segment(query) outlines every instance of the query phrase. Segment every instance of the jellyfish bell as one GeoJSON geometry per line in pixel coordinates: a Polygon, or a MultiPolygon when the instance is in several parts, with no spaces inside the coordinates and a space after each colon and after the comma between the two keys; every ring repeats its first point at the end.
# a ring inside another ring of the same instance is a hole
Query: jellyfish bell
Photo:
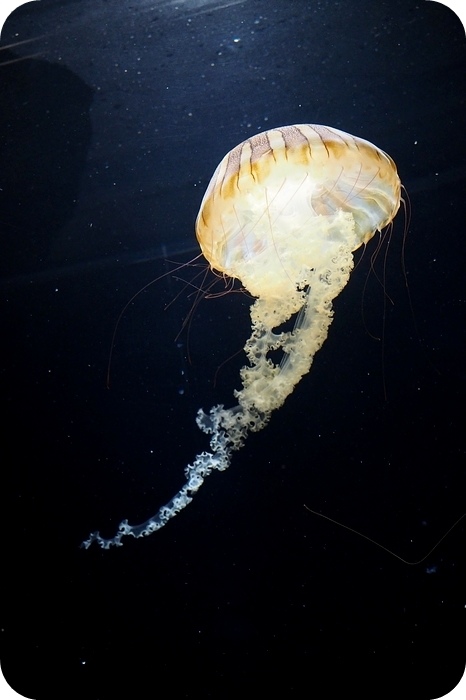
{"type": "Polygon", "coordinates": [[[255,299],[251,307],[251,335],[244,347],[248,362],[240,371],[242,388],[234,392],[237,404],[231,408],[216,405],[207,413],[200,409],[196,421],[201,430],[210,435],[210,452],[201,452],[185,470],[186,482],[170,501],[144,523],[134,526],[123,520],[114,538],[104,539],[95,531],[82,543],[87,549],[94,540],[104,548],[120,544],[125,535],[141,537],[158,530],[189,503],[208,475],[214,470],[224,470],[229,466],[234,452],[242,447],[249,433],[263,429],[274,410],[281,406],[299,381],[310,369],[314,356],[326,339],[333,314],[332,303],[347,283],[354,265],[353,252],[392,222],[399,208],[401,185],[393,159],[373,144],[333,128],[317,125],[302,124],[276,128],[253,136],[231,150],[219,164],[206,190],[196,222],[196,233],[202,252],[213,270],[239,281],[255,299]],[[294,314],[296,319],[293,331],[279,329],[294,314]],[[271,354],[278,350],[282,352],[282,360],[275,364],[271,354]]]}
{"type": "Polygon", "coordinates": [[[389,156],[369,142],[328,127],[304,124],[278,128],[258,134],[240,144],[227,154],[216,169],[202,201],[196,224],[196,233],[202,251],[212,268],[231,277],[238,278],[253,296],[277,298],[284,292],[292,293],[306,277],[306,270],[313,267],[332,245],[341,241],[353,251],[386,226],[395,216],[400,204],[400,184],[395,165],[389,156]]]}

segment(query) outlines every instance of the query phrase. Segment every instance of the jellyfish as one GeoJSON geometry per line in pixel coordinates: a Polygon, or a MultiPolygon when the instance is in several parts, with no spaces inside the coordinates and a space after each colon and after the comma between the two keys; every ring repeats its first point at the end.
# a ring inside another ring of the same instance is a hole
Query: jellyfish
{"type": "Polygon", "coordinates": [[[321,125],[299,124],[276,128],[254,135],[231,150],[218,165],[205,192],[196,221],[196,234],[202,253],[213,270],[226,277],[236,279],[255,300],[250,307],[251,335],[243,347],[248,361],[240,371],[241,388],[234,392],[235,404],[230,408],[217,404],[207,412],[200,408],[196,418],[197,426],[210,436],[210,450],[201,452],[185,470],[186,481],[176,495],[144,523],[137,525],[122,521],[114,537],[107,539],[94,531],[82,545],[87,549],[94,541],[104,548],[121,545],[123,536],[144,537],[160,529],[190,503],[205,480],[215,470],[222,471],[228,468],[235,452],[241,449],[250,433],[260,431],[267,425],[274,410],[280,408],[303,376],[309,372],[315,355],[326,339],[333,316],[332,303],[348,282],[354,264],[353,253],[392,222],[400,206],[401,184],[394,161],[372,143],[339,130],[321,125]]]}

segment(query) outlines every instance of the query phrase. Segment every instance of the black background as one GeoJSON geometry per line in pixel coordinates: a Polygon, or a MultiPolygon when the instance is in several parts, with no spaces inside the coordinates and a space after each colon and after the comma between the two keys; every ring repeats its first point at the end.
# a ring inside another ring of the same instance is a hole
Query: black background
{"type": "Polygon", "coordinates": [[[303,504],[367,535],[412,563],[421,559],[465,511],[464,370],[465,236],[465,35],[459,19],[440,3],[408,0],[304,1],[265,0],[150,2],[40,0],[16,10],[3,29],[0,56],[0,181],[3,473],[7,478],[3,548],[5,554],[2,669],[10,685],[29,698],[125,698],[124,682],[131,682],[132,697],[238,697],[243,695],[328,698],[355,691],[361,698],[435,698],[456,685],[464,669],[465,548],[464,519],[421,564],[408,565],[362,538],[307,511],[303,504]],[[250,438],[227,472],[212,474],[191,505],[160,532],[108,552],[78,547],[93,529],[112,537],[121,519],[143,522],[183,484],[183,468],[209,443],[193,422],[198,408],[232,402],[244,356],[240,351],[249,333],[248,297],[238,292],[196,302],[196,288],[214,281],[200,260],[151,284],[127,309],[116,332],[109,391],[105,379],[112,335],[120,310],[142,286],[198,255],[193,226],[201,198],[216,165],[228,150],[252,134],[274,126],[305,122],[331,125],[372,141],[393,157],[410,198],[411,219],[406,237],[403,212],[398,215],[389,247],[371,264],[372,242],[335,305],[335,321],[312,369],[264,431],[250,438]]]}

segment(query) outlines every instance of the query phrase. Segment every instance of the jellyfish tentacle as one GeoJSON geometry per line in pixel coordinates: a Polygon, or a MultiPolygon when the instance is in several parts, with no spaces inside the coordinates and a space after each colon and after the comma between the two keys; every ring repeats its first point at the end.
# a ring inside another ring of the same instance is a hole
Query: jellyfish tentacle
{"type": "Polygon", "coordinates": [[[217,430],[211,441],[215,439],[216,449],[212,452],[202,452],[195,459],[193,463],[185,468],[186,482],[170,501],[163,506],[152,516],[143,523],[138,525],[130,525],[126,519],[122,521],[115,536],[111,538],[103,538],[98,531],[91,533],[88,539],[83,542],[81,546],[87,549],[94,541],[104,549],[108,549],[112,546],[123,546],[121,541],[124,536],[130,535],[136,538],[147,536],[165,526],[170,519],[174,517],[192,501],[194,496],[207,478],[214,470],[224,471],[229,465],[232,452],[231,447],[226,444],[222,444],[222,430],[217,430]]]}
{"type": "Polygon", "coordinates": [[[144,522],[137,525],[130,525],[126,519],[121,522],[115,536],[111,538],[103,538],[98,531],[94,532],[80,545],[87,550],[94,541],[103,549],[108,549],[112,546],[122,546],[122,538],[129,535],[138,538],[150,535],[163,527],[192,501],[194,496],[203,484],[206,478],[214,471],[224,471],[229,467],[233,452],[241,448],[249,432],[263,429],[269,417],[252,408],[246,411],[239,405],[227,410],[221,404],[212,408],[207,415],[201,408],[195,420],[202,431],[211,435],[210,442],[211,452],[205,451],[197,455],[193,463],[185,468],[186,481],[177,493],[153,515],[144,522]]]}

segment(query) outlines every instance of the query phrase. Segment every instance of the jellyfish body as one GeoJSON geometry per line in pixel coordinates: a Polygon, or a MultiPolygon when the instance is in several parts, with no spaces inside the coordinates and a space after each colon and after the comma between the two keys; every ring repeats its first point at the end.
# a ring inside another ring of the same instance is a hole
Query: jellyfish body
{"type": "Polygon", "coordinates": [[[191,501],[194,494],[212,470],[226,470],[235,451],[241,448],[249,432],[261,430],[267,423],[273,410],[280,407],[302,377],[309,371],[315,354],[326,338],[333,315],[332,302],[348,282],[353,265],[353,252],[391,222],[399,209],[401,184],[393,160],[371,143],[329,127],[305,124],[281,127],[255,135],[230,151],[219,164],[205,193],[196,222],[196,234],[202,251],[213,270],[239,280],[255,299],[251,309],[252,332],[244,347],[249,363],[240,370],[242,388],[234,393],[238,403],[233,408],[213,407],[208,414],[200,410],[197,417],[198,426],[210,436],[210,452],[202,452],[185,470],[186,482],[173,499],[142,525],[132,526],[123,520],[115,537],[106,540],[94,532],[83,544],[86,548],[95,540],[104,548],[120,544],[123,535],[144,536],[159,529],[191,501]],[[295,314],[296,319],[293,331],[279,329],[295,314]],[[281,363],[273,363],[270,352],[282,350],[281,363]]]}

